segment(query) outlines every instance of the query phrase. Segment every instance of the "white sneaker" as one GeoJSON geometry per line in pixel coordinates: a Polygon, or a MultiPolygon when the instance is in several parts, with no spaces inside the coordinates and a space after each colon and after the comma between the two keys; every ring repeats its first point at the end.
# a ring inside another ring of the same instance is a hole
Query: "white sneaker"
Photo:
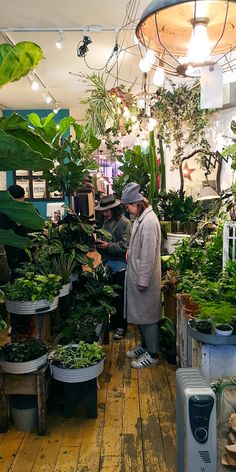
{"type": "Polygon", "coordinates": [[[134,359],[138,358],[138,357],[146,352],[146,349],[141,346],[137,346],[132,349],[126,352],[126,357],[134,359]]]}
{"type": "Polygon", "coordinates": [[[138,369],[142,369],[148,367],[154,366],[158,364],[158,359],[152,358],[148,352],[145,352],[145,353],[139,356],[137,360],[133,360],[131,363],[131,367],[138,369]]]}

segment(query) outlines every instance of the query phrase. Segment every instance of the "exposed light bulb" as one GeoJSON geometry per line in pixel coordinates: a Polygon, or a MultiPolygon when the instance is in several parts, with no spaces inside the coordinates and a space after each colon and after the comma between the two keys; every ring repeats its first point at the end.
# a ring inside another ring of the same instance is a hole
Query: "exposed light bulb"
{"type": "Polygon", "coordinates": [[[139,63],[139,67],[142,72],[145,73],[149,72],[151,68],[151,67],[150,63],[146,62],[145,59],[141,59],[139,63]]]}
{"type": "Polygon", "coordinates": [[[163,68],[158,66],[154,73],[153,78],[153,84],[160,87],[164,85],[165,77],[165,73],[163,68]]]}
{"type": "Polygon", "coordinates": [[[197,64],[200,63],[204,63],[210,55],[210,46],[207,31],[207,19],[198,22],[197,21],[193,28],[192,35],[189,45],[188,49],[188,53],[187,57],[189,62],[197,64]]]}
{"type": "Polygon", "coordinates": [[[144,109],[145,107],[145,102],[144,98],[139,98],[137,101],[137,107],[141,109],[144,109]]]}
{"type": "Polygon", "coordinates": [[[148,50],[144,58],[144,60],[152,66],[155,62],[155,60],[156,60],[154,51],[150,50],[148,50]]]}
{"type": "Polygon", "coordinates": [[[149,131],[153,131],[157,123],[156,119],[152,118],[150,118],[148,124],[148,129],[149,131]]]}

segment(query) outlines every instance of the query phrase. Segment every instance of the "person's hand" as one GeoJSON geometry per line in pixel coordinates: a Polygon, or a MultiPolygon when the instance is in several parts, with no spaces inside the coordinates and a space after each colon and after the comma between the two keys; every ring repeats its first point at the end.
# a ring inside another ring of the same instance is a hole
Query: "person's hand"
{"type": "Polygon", "coordinates": [[[109,243],[107,241],[97,240],[96,245],[96,246],[98,249],[102,249],[104,250],[108,248],[109,243]]]}
{"type": "Polygon", "coordinates": [[[139,291],[143,292],[144,291],[148,288],[144,286],[140,286],[138,285],[137,287],[139,291]]]}
{"type": "Polygon", "coordinates": [[[128,263],[128,251],[126,251],[125,258],[125,262],[128,263]]]}

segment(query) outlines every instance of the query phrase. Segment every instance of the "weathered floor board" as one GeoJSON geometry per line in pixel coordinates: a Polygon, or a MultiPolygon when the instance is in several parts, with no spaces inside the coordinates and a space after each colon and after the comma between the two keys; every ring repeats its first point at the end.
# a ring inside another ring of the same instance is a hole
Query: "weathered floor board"
{"type": "Polygon", "coordinates": [[[130,368],[130,360],[125,357],[125,351],[137,344],[137,330],[131,326],[125,340],[119,341],[114,341],[111,335],[110,345],[104,346],[106,353],[105,370],[99,379],[98,394],[98,419],[89,419],[84,416],[81,405],[77,408],[76,417],[69,419],[64,419],[61,401],[50,407],[48,422],[48,433],[44,436],[39,436],[34,433],[27,433],[17,432],[12,424],[8,433],[0,434],[0,472],[176,472],[175,449],[176,445],[175,430],[175,367],[169,365],[162,359],[157,367],[138,371],[130,368]]]}

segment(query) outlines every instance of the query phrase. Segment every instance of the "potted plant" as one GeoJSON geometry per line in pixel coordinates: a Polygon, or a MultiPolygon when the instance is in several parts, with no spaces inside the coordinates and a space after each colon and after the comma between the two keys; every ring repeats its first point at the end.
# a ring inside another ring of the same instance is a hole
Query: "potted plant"
{"type": "Polygon", "coordinates": [[[24,276],[17,279],[11,284],[10,282],[3,287],[4,296],[5,294],[6,307],[9,312],[12,313],[25,315],[43,312],[48,312],[54,310],[58,304],[58,295],[61,285],[61,277],[55,274],[41,275],[36,275],[32,272],[27,272],[24,276]]]}
{"type": "Polygon", "coordinates": [[[101,346],[95,342],[91,344],[81,341],[77,344],[59,345],[49,354],[48,359],[50,363],[52,375],[57,380],[68,383],[81,382],[88,381],[97,377],[100,375],[104,367],[104,352],[101,346]]]}
{"type": "Polygon", "coordinates": [[[47,362],[47,348],[43,341],[37,339],[31,338],[12,343],[8,343],[3,346],[1,350],[1,356],[0,365],[2,370],[9,373],[16,374],[22,374],[32,372],[36,370],[47,362]]]}

